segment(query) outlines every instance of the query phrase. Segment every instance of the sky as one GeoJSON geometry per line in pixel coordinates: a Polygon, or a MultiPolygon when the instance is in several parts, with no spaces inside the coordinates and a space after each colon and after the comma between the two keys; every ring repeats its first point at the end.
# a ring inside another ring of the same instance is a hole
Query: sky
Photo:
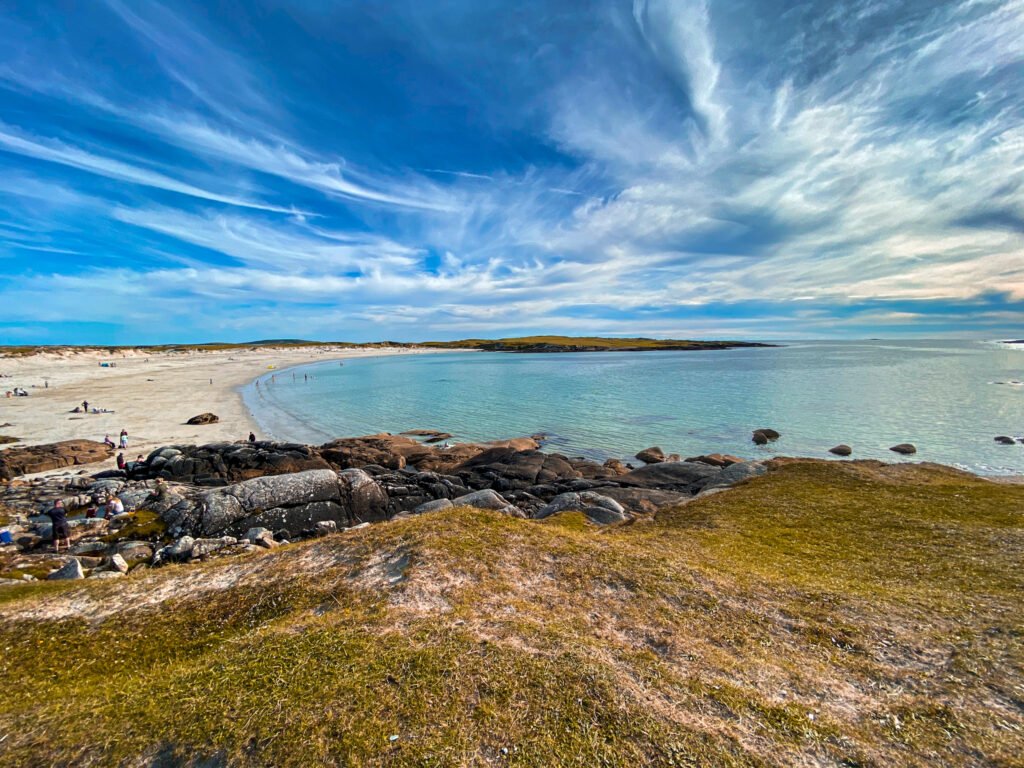
{"type": "Polygon", "coordinates": [[[1024,0],[572,0],[380,0],[145,0],[5,0],[0,12],[0,343],[156,343],[298,338],[359,341],[448,339],[546,334],[758,339],[817,337],[1022,337],[1024,326],[1024,0]]]}

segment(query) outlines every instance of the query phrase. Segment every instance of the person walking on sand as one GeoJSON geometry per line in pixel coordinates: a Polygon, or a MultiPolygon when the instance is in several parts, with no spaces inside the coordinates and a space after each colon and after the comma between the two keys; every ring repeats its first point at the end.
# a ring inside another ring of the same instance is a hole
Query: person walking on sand
{"type": "Polygon", "coordinates": [[[127,449],[128,445],[128,434],[126,429],[122,428],[120,435],[119,446],[121,450],[127,449]]]}
{"type": "Polygon", "coordinates": [[[83,401],[82,406],[85,413],[89,413],[89,406],[88,401],[84,400],[83,401]]]}
{"type": "Polygon", "coordinates": [[[51,519],[52,524],[54,547],[54,552],[59,554],[62,541],[66,549],[70,549],[69,529],[67,521],[66,510],[62,499],[57,499],[51,509],[45,513],[51,519]]]}

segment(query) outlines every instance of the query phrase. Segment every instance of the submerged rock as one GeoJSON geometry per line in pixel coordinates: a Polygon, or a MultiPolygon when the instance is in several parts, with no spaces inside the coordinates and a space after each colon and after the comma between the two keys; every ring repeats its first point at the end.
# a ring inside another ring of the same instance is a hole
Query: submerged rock
{"type": "Polygon", "coordinates": [[[1014,445],[1015,441],[1012,437],[1006,436],[997,436],[993,439],[998,443],[1004,445],[1014,445]]]}
{"type": "Polygon", "coordinates": [[[829,452],[835,455],[844,457],[852,455],[852,448],[849,446],[844,444],[840,444],[830,449],[829,448],[829,452]]]}

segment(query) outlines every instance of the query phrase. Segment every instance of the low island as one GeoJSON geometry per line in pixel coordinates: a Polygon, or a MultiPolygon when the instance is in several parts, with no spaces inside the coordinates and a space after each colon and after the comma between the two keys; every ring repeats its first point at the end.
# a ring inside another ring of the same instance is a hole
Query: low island
{"type": "Polygon", "coordinates": [[[484,351],[527,353],[541,353],[665,351],[691,351],[722,350],[751,347],[771,347],[776,345],[755,342],[658,339],[638,337],[630,338],[579,337],[561,336],[532,336],[498,339],[469,339],[446,342],[425,342],[424,347],[452,349],[476,349],[484,351]]]}

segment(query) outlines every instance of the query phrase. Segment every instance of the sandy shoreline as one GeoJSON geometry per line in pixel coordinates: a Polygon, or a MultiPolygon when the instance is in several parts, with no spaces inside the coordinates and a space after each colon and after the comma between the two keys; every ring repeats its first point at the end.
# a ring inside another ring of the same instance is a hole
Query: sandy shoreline
{"type": "Polygon", "coordinates": [[[195,444],[245,439],[251,430],[261,437],[259,426],[245,404],[239,389],[273,368],[277,371],[304,364],[361,357],[436,352],[441,350],[388,347],[367,349],[326,346],[319,347],[234,349],[221,351],[149,352],[145,350],[89,351],[48,351],[29,356],[0,359],[0,426],[0,435],[20,438],[18,445],[47,443],[71,439],[102,440],[107,433],[116,441],[122,427],[129,432],[128,461],[161,445],[177,443],[195,444]],[[218,424],[194,426],[185,423],[190,417],[209,411],[220,417],[218,424]],[[91,408],[108,409],[114,413],[72,413],[85,399],[91,408]],[[31,395],[7,398],[3,394],[19,386],[31,395]],[[99,363],[113,363],[115,367],[101,367],[99,363]]]}

